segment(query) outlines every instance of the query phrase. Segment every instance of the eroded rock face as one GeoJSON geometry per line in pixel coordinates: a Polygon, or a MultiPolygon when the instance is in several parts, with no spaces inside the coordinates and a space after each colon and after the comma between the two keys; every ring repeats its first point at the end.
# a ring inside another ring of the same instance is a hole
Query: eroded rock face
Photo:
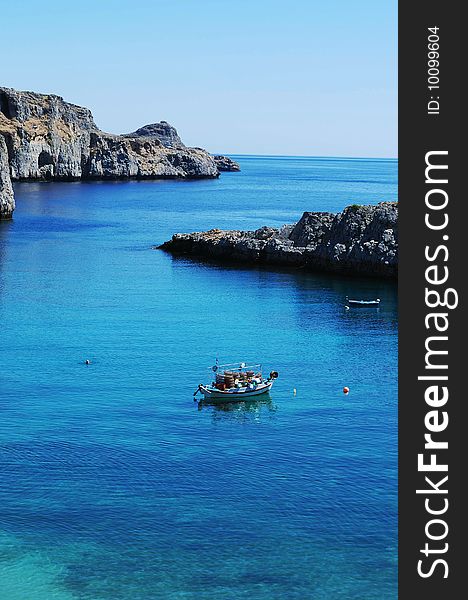
{"type": "Polygon", "coordinates": [[[210,178],[217,177],[219,173],[211,157],[202,149],[164,147],[158,139],[150,139],[143,137],[115,136],[93,132],[90,136],[90,145],[89,152],[84,169],[84,177],[90,179],[148,178],[210,178]]]}
{"type": "Polygon", "coordinates": [[[397,229],[398,203],[384,202],[374,206],[352,206],[337,214],[305,212],[297,224],[276,228],[263,227],[255,231],[223,231],[218,229],[188,234],[176,234],[159,248],[175,253],[216,259],[302,267],[318,270],[386,277],[396,277],[398,268],[398,238],[397,229]]]}
{"type": "Polygon", "coordinates": [[[335,216],[333,213],[321,212],[305,212],[300,220],[294,227],[289,237],[293,241],[295,246],[300,247],[305,247],[309,249],[314,250],[322,243],[326,235],[330,229],[335,216]]]}
{"type": "Polygon", "coordinates": [[[218,169],[221,172],[240,172],[240,166],[237,162],[230,158],[226,156],[218,155],[214,155],[214,159],[218,169]]]}
{"type": "Polygon", "coordinates": [[[0,134],[5,138],[12,179],[57,179],[104,178],[111,179],[129,177],[155,178],[176,177],[182,178],[217,177],[219,173],[213,158],[205,150],[185,148],[173,127],[164,122],[146,126],[134,133],[121,136],[104,133],[98,129],[89,110],[66,102],[60,96],[21,92],[7,88],[0,88],[0,134]]]}
{"type": "Polygon", "coordinates": [[[4,136],[7,146],[12,179],[79,179],[83,174],[83,165],[86,161],[89,151],[90,131],[98,131],[89,110],[65,102],[58,96],[16,91],[8,88],[0,88],[0,133],[4,136]]]}
{"type": "Polygon", "coordinates": [[[5,141],[2,135],[0,135],[0,220],[11,218],[15,207],[12,184],[11,183],[7,149],[5,141]]]}

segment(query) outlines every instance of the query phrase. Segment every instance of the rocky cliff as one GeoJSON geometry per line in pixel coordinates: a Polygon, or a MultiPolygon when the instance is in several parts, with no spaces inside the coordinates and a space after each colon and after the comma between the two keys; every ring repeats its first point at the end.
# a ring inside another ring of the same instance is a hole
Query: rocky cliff
{"type": "Polygon", "coordinates": [[[322,212],[305,212],[298,223],[277,228],[263,227],[255,231],[223,231],[218,229],[188,234],[175,234],[170,241],[164,243],[160,248],[172,253],[212,259],[300,267],[316,270],[387,277],[396,277],[398,266],[398,233],[397,229],[398,203],[384,202],[374,206],[354,205],[337,214],[322,212]]]}
{"type": "Polygon", "coordinates": [[[0,134],[0,220],[5,219],[11,219],[15,206],[9,168],[7,148],[3,138],[0,134]]]}
{"type": "Polygon", "coordinates": [[[164,121],[146,126],[130,134],[116,135],[105,133],[98,129],[89,110],[66,102],[60,96],[18,91],[0,87],[0,137],[6,144],[11,177],[14,180],[46,179],[50,180],[137,178],[213,178],[220,174],[212,156],[201,148],[188,148],[183,144],[174,128],[164,121]]]}

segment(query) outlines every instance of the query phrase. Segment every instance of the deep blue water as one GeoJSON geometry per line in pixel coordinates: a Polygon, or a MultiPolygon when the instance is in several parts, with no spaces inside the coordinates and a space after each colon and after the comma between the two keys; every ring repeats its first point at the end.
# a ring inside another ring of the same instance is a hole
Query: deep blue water
{"type": "Polygon", "coordinates": [[[1,600],[289,600],[396,600],[397,556],[397,315],[395,283],[265,269],[225,268],[175,258],[150,248],[178,232],[216,227],[250,228],[294,222],[304,210],[339,210],[349,204],[396,199],[397,161],[294,158],[239,157],[242,173],[224,173],[217,181],[86,183],[25,183],[16,185],[17,208],[13,222],[0,223],[0,591],[1,600]],[[281,374],[269,399],[226,407],[198,407],[191,395],[217,354],[221,361],[260,361],[281,374]],[[345,295],[382,298],[381,309],[344,310],[345,295]],[[347,397],[341,392],[344,384],[352,390],[347,397]]]}

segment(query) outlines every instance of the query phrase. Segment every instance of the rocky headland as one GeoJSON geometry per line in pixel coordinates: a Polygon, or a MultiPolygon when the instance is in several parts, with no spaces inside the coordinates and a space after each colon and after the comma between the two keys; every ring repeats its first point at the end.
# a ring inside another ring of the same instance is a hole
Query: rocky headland
{"type": "Polygon", "coordinates": [[[223,261],[297,267],[320,271],[338,272],[348,274],[396,278],[398,269],[398,206],[396,202],[383,202],[377,205],[351,205],[338,214],[323,212],[305,212],[297,223],[279,228],[263,227],[254,231],[226,231],[215,229],[206,232],[178,233],[158,247],[173,254],[223,261]]]}
{"type": "Polygon", "coordinates": [[[217,166],[218,170],[224,172],[240,172],[240,165],[235,161],[229,157],[221,155],[214,155],[213,157],[217,166]]]}
{"type": "Polygon", "coordinates": [[[90,110],[67,102],[57,95],[18,91],[0,86],[0,218],[10,218],[14,208],[11,181],[20,180],[55,180],[153,178],[215,178],[219,176],[220,169],[215,158],[204,149],[185,146],[174,128],[165,121],[144,126],[132,133],[116,135],[103,132],[96,125],[90,110]]]}

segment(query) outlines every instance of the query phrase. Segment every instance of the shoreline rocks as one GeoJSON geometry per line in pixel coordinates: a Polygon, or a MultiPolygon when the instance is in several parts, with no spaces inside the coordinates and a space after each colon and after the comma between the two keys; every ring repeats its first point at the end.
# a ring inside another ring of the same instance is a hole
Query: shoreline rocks
{"type": "Polygon", "coordinates": [[[305,212],[297,223],[279,228],[263,227],[255,231],[226,231],[215,229],[208,231],[173,235],[172,239],[157,247],[173,254],[222,261],[274,265],[356,275],[396,278],[398,270],[398,204],[394,202],[383,202],[372,206],[351,205],[338,214],[323,212],[305,212]]]}

